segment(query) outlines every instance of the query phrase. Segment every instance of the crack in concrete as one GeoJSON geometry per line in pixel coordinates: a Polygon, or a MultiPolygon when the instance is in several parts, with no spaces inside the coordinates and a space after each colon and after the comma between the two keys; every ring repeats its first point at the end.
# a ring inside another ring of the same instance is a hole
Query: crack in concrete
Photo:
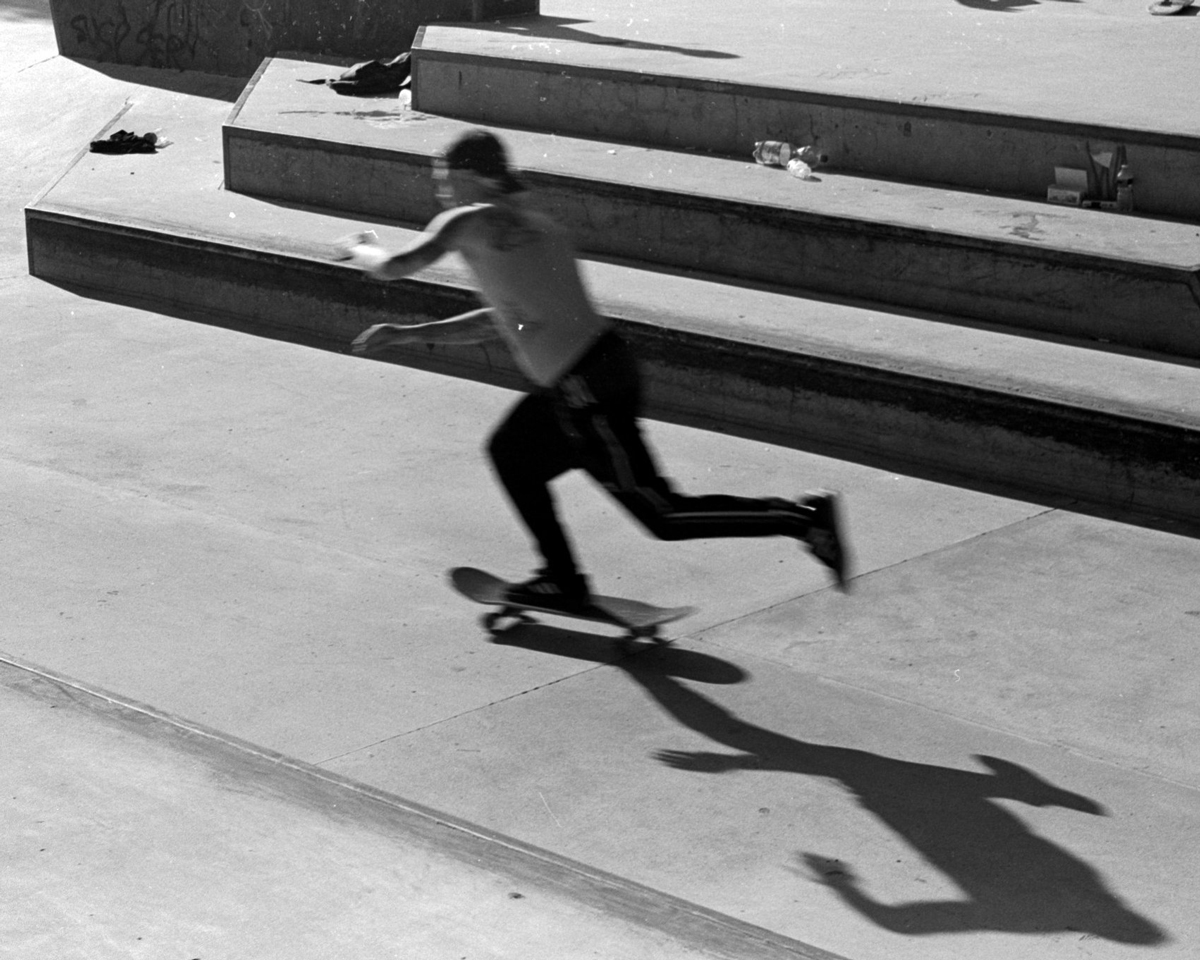
{"type": "Polygon", "coordinates": [[[254,531],[259,534],[293,544],[313,547],[327,552],[344,556],[360,562],[386,567],[390,565],[386,559],[332,545],[322,540],[282,532],[227,513],[205,509],[199,506],[184,504],[164,498],[145,488],[133,488],[110,484],[89,475],[60,467],[53,467],[19,458],[10,454],[0,454],[0,462],[50,474],[62,478],[77,481],[80,485],[103,491],[128,499],[143,500],[189,515],[206,518],[215,522],[224,522],[232,526],[254,531]]]}
{"type": "Polygon", "coordinates": [[[60,58],[60,54],[56,53],[43,59],[27,65],[20,68],[13,73],[8,75],[9,78],[17,76],[26,71],[60,58]]]}
{"type": "MultiPolygon", "coordinates": [[[[477,705],[450,716],[444,717],[426,724],[388,736],[337,755],[320,760],[311,761],[314,765],[319,766],[337,761],[374,748],[381,745],[416,735],[462,718],[512,701],[524,696],[539,692],[562,683],[587,675],[613,663],[600,663],[567,676],[563,676],[492,701],[477,705]]],[[[624,659],[637,654],[628,654],[616,660],[624,659]]]]}
{"type": "MultiPolygon", "coordinates": [[[[498,706],[516,699],[589,674],[595,671],[637,655],[637,650],[607,663],[599,663],[594,666],[518,692],[402,732],[388,736],[337,755],[313,762],[318,766],[338,761],[388,743],[415,735],[472,714],[498,706]]],[[[835,588],[826,586],[806,593],[801,593],[704,627],[685,636],[713,647],[723,647],[720,643],[704,640],[705,635],[724,627],[741,622],[823,591],[835,588]]],[[[1059,511],[1059,508],[1048,508],[1013,522],[937,548],[870,571],[871,576],[938,553],[948,548],[961,546],[1002,530],[1028,523],[1059,511]]],[[[908,705],[921,707],[921,704],[856,686],[832,677],[821,675],[823,679],[869,694],[874,694],[908,705]]],[[[990,727],[986,724],[939,711],[934,711],[948,717],[979,725],[997,732],[1052,746],[1047,741],[1037,741],[1020,734],[990,727]]],[[[777,664],[789,670],[795,669],[788,664],[773,657],[760,655],[760,659],[777,664]]],[[[1166,782],[1177,782],[1164,777],[1158,776],[1166,782]]]]}
{"type": "MultiPolygon", "coordinates": [[[[834,677],[818,674],[821,679],[857,692],[928,712],[958,722],[978,727],[1000,735],[1068,753],[1085,760],[1102,764],[1113,769],[1152,779],[1179,787],[1194,793],[1200,793],[1200,785],[1186,782],[1158,773],[1122,764],[1112,759],[1094,754],[1061,742],[1042,739],[1017,731],[996,726],[981,720],[962,716],[913,700],[861,686],[834,677]]],[[[778,663],[772,658],[763,656],[764,660],[778,663]]]]}

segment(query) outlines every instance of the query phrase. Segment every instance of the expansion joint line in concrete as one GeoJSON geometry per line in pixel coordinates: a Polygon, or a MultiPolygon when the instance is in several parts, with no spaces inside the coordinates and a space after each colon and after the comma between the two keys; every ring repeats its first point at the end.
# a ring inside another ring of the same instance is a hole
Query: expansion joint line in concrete
{"type": "Polygon", "coordinates": [[[576,891],[591,907],[635,923],[643,924],[697,944],[696,955],[710,955],[706,948],[711,947],[722,956],[729,955],[724,946],[735,943],[738,956],[756,956],[794,960],[847,960],[837,955],[582,863],[525,843],[383,791],[245,741],[17,659],[0,651],[0,672],[5,668],[37,678],[50,686],[105,703],[121,712],[138,714],[156,724],[206,740],[219,749],[234,751],[358,796],[397,817],[416,835],[428,837],[430,826],[446,831],[460,840],[447,855],[463,857],[464,843],[469,847],[467,861],[479,866],[481,849],[493,849],[493,869],[511,871],[516,867],[526,876],[532,868],[542,873],[548,885],[576,891]]]}
{"type": "Polygon", "coordinates": [[[28,70],[33,69],[44,64],[60,58],[61,54],[55,54],[43,59],[27,65],[20,68],[13,73],[6,76],[6,78],[14,77],[28,70]]]}
{"type": "MultiPolygon", "coordinates": [[[[578,672],[528,688],[498,699],[393,735],[353,749],[337,755],[312,762],[318,766],[334,762],[382,745],[413,736],[480,712],[485,711],[528,695],[537,693],[565,682],[573,680],[612,664],[600,663],[578,672]]],[[[622,661],[634,653],[616,659],[622,661]]]]}
{"type": "MultiPolygon", "coordinates": [[[[435,811],[402,800],[396,796],[323,769],[317,764],[292,758],[251,742],[155,708],[149,705],[74,679],[0,651],[0,667],[9,667],[38,678],[52,685],[107,704],[120,710],[138,714],[201,739],[313,777],[319,780],[401,809],[410,810],[486,839],[496,839],[486,832],[449,817],[438,816],[435,811]]],[[[561,681],[555,681],[534,689],[540,689],[561,681]]]]}
{"type": "MultiPolygon", "coordinates": [[[[725,628],[780,608],[817,593],[834,589],[831,585],[803,594],[798,594],[768,605],[713,624],[696,632],[695,637],[703,640],[703,635],[718,629],[725,628]]],[[[914,557],[910,557],[868,572],[873,575],[892,570],[950,548],[956,548],[984,537],[994,534],[995,529],[979,533],[972,537],[953,543],[914,557]]],[[[1039,520],[1057,512],[1062,508],[1051,507],[1007,525],[1003,529],[1007,529],[1039,520]]],[[[721,644],[710,641],[703,641],[712,646],[721,646],[721,644]]],[[[763,658],[782,665],[780,661],[764,656],[763,658]]]]}
{"type": "MultiPolygon", "coordinates": [[[[1181,781],[1161,774],[1123,765],[1111,759],[1085,752],[1075,747],[1067,746],[1059,742],[1042,739],[994,725],[980,720],[961,716],[942,709],[894,695],[858,685],[835,677],[821,676],[821,680],[856,692],[929,713],[933,715],[1028,743],[1059,750],[1089,762],[1101,764],[1111,769],[1165,783],[1195,793],[1200,793],[1200,785],[1181,781]]],[[[763,656],[764,660],[783,666],[788,665],[769,656],[763,656]]]]}
{"type": "Polygon", "coordinates": [[[290,533],[283,533],[227,513],[206,509],[196,505],[184,504],[157,495],[152,489],[132,488],[110,484],[84,473],[38,463],[12,456],[5,452],[0,452],[0,464],[6,463],[31,470],[39,471],[108,493],[115,497],[122,497],[145,501],[170,510],[239,528],[252,531],[263,536],[341,556],[360,563],[386,567],[389,563],[384,559],[334,546],[322,541],[290,533]]]}

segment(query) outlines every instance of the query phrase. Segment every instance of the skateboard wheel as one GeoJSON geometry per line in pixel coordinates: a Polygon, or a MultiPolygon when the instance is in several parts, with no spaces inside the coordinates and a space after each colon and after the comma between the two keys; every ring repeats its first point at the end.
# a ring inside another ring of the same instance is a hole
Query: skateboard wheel
{"type": "Polygon", "coordinates": [[[485,630],[493,634],[498,634],[519,625],[535,623],[535,619],[520,609],[505,608],[498,611],[494,611],[483,615],[480,621],[485,630]]]}

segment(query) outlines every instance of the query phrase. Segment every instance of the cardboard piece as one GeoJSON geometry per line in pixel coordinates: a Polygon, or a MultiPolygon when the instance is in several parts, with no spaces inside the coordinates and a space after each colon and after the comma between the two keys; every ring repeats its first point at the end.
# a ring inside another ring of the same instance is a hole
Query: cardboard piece
{"type": "Polygon", "coordinates": [[[1088,170],[1060,167],[1055,167],[1055,183],[1048,188],[1046,199],[1050,202],[1067,205],[1080,206],[1089,192],[1089,183],[1088,170]]]}

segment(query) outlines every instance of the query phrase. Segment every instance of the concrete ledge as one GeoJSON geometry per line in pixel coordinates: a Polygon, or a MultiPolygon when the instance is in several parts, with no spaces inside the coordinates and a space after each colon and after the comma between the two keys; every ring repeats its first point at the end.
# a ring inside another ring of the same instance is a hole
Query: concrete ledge
{"type": "MultiPolygon", "coordinates": [[[[119,735],[92,735],[93,746],[124,770],[136,772],[149,786],[133,787],[128,798],[113,795],[109,782],[87,783],[95,802],[116,817],[135,803],[142,815],[165,808],[185,822],[208,804],[219,804],[252,820],[249,824],[228,822],[225,835],[211,838],[213,855],[221,856],[226,837],[248,830],[264,836],[264,820],[321,824],[321,833],[288,835],[293,844],[317,837],[335,846],[366,831],[413,868],[422,868],[423,885],[404,878],[397,884],[395,910],[410,914],[412,943],[392,943],[399,956],[416,949],[452,917],[484,905],[469,900],[489,890],[493,913],[513,899],[525,902],[506,911],[504,930],[490,931],[489,942],[477,945],[483,956],[502,944],[506,955],[555,958],[563,940],[581,935],[572,925],[586,925],[621,957],[729,960],[840,960],[836,955],[531,846],[366,785],[0,653],[0,690],[65,710],[90,725],[119,735]],[[172,785],[166,801],[146,802],[143,795],[165,777],[172,785]],[[253,806],[226,803],[229,796],[253,796],[253,806]]],[[[276,869],[271,844],[259,844],[254,855],[238,849],[241,869],[260,870],[265,882],[276,869]]],[[[194,922],[185,903],[175,903],[174,929],[189,929],[194,922]]],[[[317,890],[330,880],[323,875],[294,879],[317,890]]],[[[290,921],[301,926],[322,920],[299,911],[290,921]]],[[[187,871],[191,864],[164,859],[174,870],[187,871]]],[[[75,725],[76,736],[89,737],[90,727],[75,725]]],[[[155,836],[159,824],[145,823],[145,834],[155,836]]],[[[247,878],[239,876],[234,890],[243,890],[247,878]]]]}
{"type": "MultiPolygon", "coordinates": [[[[1191,358],[1200,357],[1200,226],[1168,222],[821,172],[817,181],[800,182],[779,170],[722,158],[507,129],[500,131],[543,206],[572,227],[581,249],[593,253],[979,319],[1045,333],[1104,341],[1191,358]]],[[[430,160],[466,123],[409,111],[401,100],[375,100],[351,106],[322,88],[298,82],[321,73],[320,65],[279,58],[263,65],[224,127],[226,184],[233,190],[293,202],[421,223],[437,210],[428,177],[430,160]]]]}
{"type": "MultiPolygon", "coordinates": [[[[707,333],[643,304],[613,310],[608,310],[641,354],[649,382],[648,414],[914,473],[1055,502],[1066,500],[1189,521],[1200,520],[1200,421],[1180,421],[1118,405],[1086,407],[1078,401],[1028,395],[1028,385],[995,386],[986,374],[913,363],[899,370],[885,348],[875,356],[799,343],[792,346],[707,333]]],[[[316,259],[30,209],[26,215],[33,274],[101,296],[119,296],[164,312],[187,313],[226,326],[343,348],[356,332],[375,322],[409,322],[458,313],[475,303],[463,276],[458,283],[410,281],[389,285],[367,282],[349,268],[316,259]]],[[[507,352],[500,346],[432,350],[421,346],[395,355],[401,363],[510,386],[521,383],[507,352]]],[[[690,292],[685,279],[676,277],[662,296],[682,297],[677,310],[709,292],[701,280],[690,292]]],[[[646,286],[626,267],[606,286],[610,302],[614,285],[646,286]]]]}
{"type": "Polygon", "coordinates": [[[1087,145],[1099,151],[1123,144],[1137,176],[1137,209],[1148,214],[1200,219],[1200,136],[865,98],[593,65],[595,45],[588,45],[588,57],[574,51],[585,45],[555,42],[556,57],[542,59],[531,41],[538,36],[540,20],[529,19],[523,43],[497,41],[502,34],[484,27],[467,32],[429,25],[414,40],[413,71],[414,107],[421,111],[490,125],[522,127],[672,149],[691,149],[747,158],[756,140],[781,139],[814,144],[833,158],[839,171],[1044,199],[1056,166],[1087,168],[1087,145]]]}

